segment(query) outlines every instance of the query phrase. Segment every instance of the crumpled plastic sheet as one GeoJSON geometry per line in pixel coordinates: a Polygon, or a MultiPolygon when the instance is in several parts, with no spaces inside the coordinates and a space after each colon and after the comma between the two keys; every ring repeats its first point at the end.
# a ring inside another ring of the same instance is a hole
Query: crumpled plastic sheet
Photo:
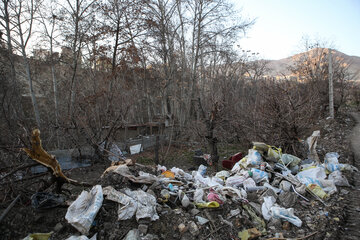
{"type": "Polygon", "coordinates": [[[76,200],[70,205],[65,216],[65,219],[80,232],[85,235],[87,235],[96,216],[99,210],[102,205],[103,199],[103,194],[101,185],[97,185],[92,188],[90,192],[84,191],[80,194],[76,200]]]}
{"type": "Polygon", "coordinates": [[[116,190],[113,187],[109,186],[104,189],[104,195],[106,195],[106,199],[120,203],[118,210],[118,220],[126,220],[132,218],[135,214],[137,220],[144,218],[149,218],[153,221],[160,219],[156,211],[156,198],[152,195],[141,190],[132,191],[129,189],[124,189],[125,194],[116,190]]]}
{"type": "Polygon", "coordinates": [[[292,208],[284,209],[286,208],[279,207],[276,203],[275,205],[276,200],[274,197],[270,196],[266,197],[264,197],[264,202],[262,205],[262,212],[264,219],[269,220],[270,220],[270,218],[282,219],[287,221],[293,224],[298,227],[301,227],[302,223],[302,222],[298,217],[294,215],[294,209],[292,208]]]}
{"type": "Polygon", "coordinates": [[[344,186],[349,187],[350,185],[346,177],[342,175],[343,174],[339,171],[335,171],[330,174],[329,173],[328,179],[333,181],[336,186],[344,186]]]}

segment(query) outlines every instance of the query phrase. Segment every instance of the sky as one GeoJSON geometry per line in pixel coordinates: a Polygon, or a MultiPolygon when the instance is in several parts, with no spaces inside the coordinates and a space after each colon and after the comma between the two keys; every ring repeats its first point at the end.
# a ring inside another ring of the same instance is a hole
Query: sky
{"type": "Polygon", "coordinates": [[[300,52],[304,50],[301,40],[306,36],[311,39],[316,39],[330,43],[332,48],[336,49],[348,55],[360,56],[360,0],[232,0],[236,9],[241,10],[242,16],[246,19],[252,19],[256,18],[256,22],[246,33],[245,37],[238,41],[242,49],[250,50],[254,52],[259,52],[261,58],[275,60],[285,58],[300,52]]]}

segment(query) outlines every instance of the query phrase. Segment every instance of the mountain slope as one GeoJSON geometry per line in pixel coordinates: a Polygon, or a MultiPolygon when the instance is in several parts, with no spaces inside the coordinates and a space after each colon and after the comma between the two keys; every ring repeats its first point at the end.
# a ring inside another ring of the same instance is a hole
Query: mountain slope
{"type": "MultiPolygon", "coordinates": [[[[302,53],[291,56],[290,57],[278,60],[269,60],[268,66],[269,70],[267,74],[271,76],[280,76],[284,74],[287,75],[291,72],[287,69],[294,64],[297,58],[298,59],[303,55],[308,54],[312,51],[314,51],[317,49],[314,49],[307,52],[302,53]]],[[[332,50],[333,58],[334,58],[338,57],[343,58],[345,63],[349,64],[349,71],[352,76],[353,74],[353,80],[360,81],[360,57],[356,56],[350,56],[338,51],[334,50],[332,50]]]]}

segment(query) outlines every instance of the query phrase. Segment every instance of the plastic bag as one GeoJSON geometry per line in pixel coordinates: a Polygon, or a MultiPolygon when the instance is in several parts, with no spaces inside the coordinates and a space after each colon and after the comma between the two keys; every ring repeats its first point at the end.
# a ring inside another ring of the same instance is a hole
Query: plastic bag
{"type": "Polygon", "coordinates": [[[210,189],[210,193],[207,196],[208,201],[212,202],[213,201],[220,203],[218,204],[222,204],[224,203],[220,198],[218,194],[216,193],[215,192],[213,189],[210,189]]]}
{"type": "Polygon", "coordinates": [[[322,167],[315,167],[313,168],[312,168],[299,172],[296,176],[299,181],[304,184],[307,185],[314,183],[319,185],[320,186],[321,184],[319,180],[321,179],[325,179],[326,177],[325,169],[322,167]]]}
{"type": "Polygon", "coordinates": [[[299,218],[294,215],[294,210],[293,208],[289,208],[287,209],[275,206],[274,205],[271,209],[271,215],[273,218],[282,219],[287,221],[293,224],[298,227],[301,227],[302,223],[302,222],[299,218]]]}
{"type": "Polygon", "coordinates": [[[207,168],[206,166],[202,165],[200,165],[198,169],[198,171],[202,176],[206,176],[205,175],[207,168]]]}
{"type": "Polygon", "coordinates": [[[195,190],[194,196],[193,199],[194,197],[194,202],[197,203],[201,203],[206,202],[203,199],[204,194],[204,190],[200,188],[199,188],[195,190]]]}
{"type": "Polygon", "coordinates": [[[328,177],[328,179],[333,181],[336,186],[344,186],[349,187],[350,185],[346,177],[342,175],[343,174],[339,171],[335,171],[331,173],[328,177]]]}
{"type": "Polygon", "coordinates": [[[224,170],[223,170],[219,172],[217,172],[215,176],[224,180],[229,177],[230,177],[230,173],[228,171],[224,170]]]}
{"type": "Polygon", "coordinates": [[[274,161],[278,161],[281,157],[281,150],[282,152],[281,148],[277,148],[273,146],[270,146],[268,149],[267,154],[267,158],[270,160],[274,161]]]}
{"type": "Polygon", "coordinates": [[[178,194],[179,198],[181,201],[182,206],[184,207],[188,207],[190,203],[190,201],[186,194],[183,192],[181,191],[183,190],[179,190],[178,194]]]}
{"type": "Polygon", "coordinates": [[[290,154],[282,154],[281,159],[280,157],[280,162],[281,162],[290,168],[293,168],[298,165],[301,161],[301,159],[297,157],[290,154]]]}
{"type": "Polygon", "coordinates": [[[163,172],[167,170],[167,168],[165,166],[157,165],[157,171],[159,171],[163,172]]]}
{"type": "Polygon", "coordinates": [[[245,199],[247,198],[247,194],[245,190],[241,188],[239,189],[231,187],[224,187],[220,189],[221,194],[225,196],[225,195],[232,196],[230,197],[237,199],[245,199]]]}
{"type": "Polygon", "coordinates": [[[152,222],[160,218],[159,217],[156,210],[156,198],[152,195],[141,190],[132,191],[129,189],[125,189],[125,194],[126,194],[134,199],[137,203],[136,220],[139,221],[139,219],[146,218],[150,218],[152,222]]]}
{"type": "Polygon", "coordinates": [[[264,201],[262,205],[262,214],[265,220],[270,220],[271,216],[271,212],[270,211],[272,206],[275,204],[276,200],[273,196],[266,196],[268,197],[264,197],[264,201]]]}
{"type": "Polygon", "coordinates": [[[351,165],[347,164],[342,164],[338,162],[339,154],[335,152],[329,152],[331,153],[326,153],[324,160],[324,164],[327,170],[331,172],[338,171],[347,170],[354,171],[358,171],[357,168],[351,165]]]}
{"type": "Polygon", "coordinates": [[[251,169],[252,175],[252,177],[255,182],[258,183],[265,180],[266,181],[268,181],[268,177],[269,177],[267,173],[268,172],[265,172],[255,168],[253,168],[251,169]]]}
{"type": "Polygon", "coordinates": [[[247,164],[250,165],[255,166],[259,166],[261,164],[262,160],[261,154],[257,151],[254,149],[249,149],[249,152],[247,156],[247,164]]]}
{"type": "Polygon", "coordinates": [[[308,137],[306,141],[309,148],[308,153],[308,158],[314,161],[316,161],[319,165],[320,161],[316,151],[317,141],[320,136],[320,131],[318,130],[316,131],[314,131],[310,137],[308,137]]]}
{"type": "Polygon", "coordinates": [[[245,190],[248,190],[250,188],[256,187],[256,185],[255,181],[251,178],[247,178],[243,183],[243,186],[245,190]]]}
{"type": "Polygon", "coordinates": [[[118,220],[125,220],[130,219],[135,215],[137,208],[137,204],[135,200],[123,193],[116,190],[112,187],[108,186],[103,189],[103,194],[106,195],[106,199],[119,203],[118,212],[118,220]]]}
{"type": "Polygon", "coordinates": [[[284,180],[280,182],[279,187],[281,189],[286,192],[289,192],[291,188],[292,184],[289,182],[285,180],[284,180]]]}
{"type": "Polygon", "coordinates": [[[90,192],[84,191],[80,194],[76,200],[70,205],[65,216],[65,219],[80,232],[85,235],[87,235],[94,220],[102,204],[103,200],[103,194],[101,185],[97,185],[92,188],[90,192]]]}
{"type": "Polygon", "coordinates": [[[39,192],[32,195],[31,200],[31,201],[33,208],[38,209],[47,209],[56,207],[61,205],[64,203],[64,199],[62,196],[46,192],[39,192]]]}
{"type": "Polygon", "coordinates": [[[226,179],[226,186],[229,186],[237,188],[237,187],[242,186],[244,181],[246,180],[246,177],[244,176],[243,176],[236,175],[232,176],[226,179]]]}

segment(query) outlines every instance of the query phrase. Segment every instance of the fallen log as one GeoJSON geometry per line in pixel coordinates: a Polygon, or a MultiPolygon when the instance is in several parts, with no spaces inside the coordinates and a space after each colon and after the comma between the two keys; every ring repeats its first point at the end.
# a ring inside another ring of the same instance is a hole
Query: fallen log
{"type": "Polygon", "coordinates": [[[56,183],[59,185],[58,188],[59,189],[63,183],[69,183],[74,185],[87,186],[92,186],[92,184],[87,183],[83,182],[79,182],[75,180],[69,178],[65,176],[61,169],[60,163],[56,160],[55,156],[50,154],[43,149],[40,137],[40,130],[35,128],[32,132],[31,141],[31,149],[25,148],[21,149],[26,152],[28,156],[37,162],[52,170],[56,183]]]}

